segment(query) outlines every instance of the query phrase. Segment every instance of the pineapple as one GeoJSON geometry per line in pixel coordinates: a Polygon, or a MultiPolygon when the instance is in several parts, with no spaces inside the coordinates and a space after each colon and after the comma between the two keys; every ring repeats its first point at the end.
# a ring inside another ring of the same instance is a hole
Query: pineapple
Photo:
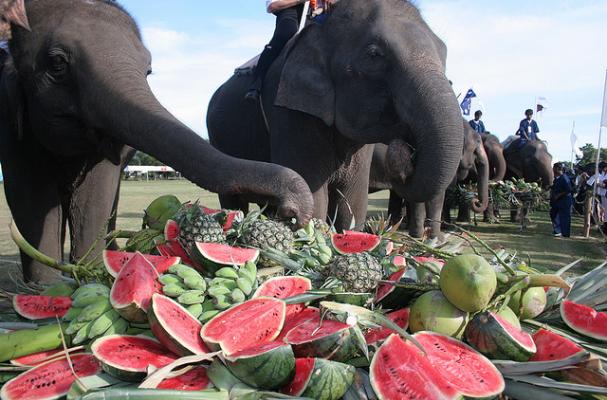
{"type": "Polygon", "coordinates": [[[180,228],[178,239],[179,243],[188,251],[194,247],[196,242],[215,242],[220,243],[226,240],[222,225],[211,215],[205,214],[198,204],[184,206],[178,214],[176,218],[180,228]]]}
{"type": "Polygon", "coordinates": [[[326,271],[330,277],[334,277],[340,280],[346,292],[359,293],[368,293],[373,291],[377,287],[383,276],[383,269],[380,263],[369,253],[364,252],[354,254],[336,255],[333,262],[326,271]]]}
{"type": "MultiPolygon", "coordinates": [[[[292,252],[294,245],[294,234],[288,226],[279,222],[271,220],[258,219],[246,224],[244,228],[240,239],[244,244],[261,249],[272,249],[277,250],[287,255],[292,252]]],[[[278,264],[262,255],[260,262],[262,266],[267,267],[275,266],[278,264]]]]}

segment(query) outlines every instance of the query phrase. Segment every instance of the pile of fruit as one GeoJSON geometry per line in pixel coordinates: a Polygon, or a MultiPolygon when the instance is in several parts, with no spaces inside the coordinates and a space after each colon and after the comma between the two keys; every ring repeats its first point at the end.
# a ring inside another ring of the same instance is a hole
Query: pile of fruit
{"type": "MultiPolygon", "coordinates": [[[[323,221],[314,220],[299,230],[254,212],[246,216],[239,212],[207,209],[195,203],[182,204],[172,196],[164,196],[147,207],[142,231],[130,233],[124,250],[105,250],[100,265],[87,264],[96,273],[87,275],[84,265],[61,266],[62,270],[79,271],[71,279],[34,294],[11,294],[14,310],[20,317],[13,330],[0,334],[0,361],[3,365],[1,399],[52,399],[65,396],[69,399],[262,399],[301,398],[325,400],[494,398],[502,394],[513,399],[561,399],[607,395],[607,379],[601,363],[607,356],[607,293],[607,267],[602,266],[570,283],[557,274],[541,274],[511,256],[495,253],[489,259],[473,253],[453,254],[450,247],[432,248],[371,222],[368,233],[347,231],[338,235],[323,221]],[[32,321],[38,326],[21,330],[24,320],[32,321]]],[[[13,228],[17,245],[36,256],[13,228]]]]}
{"type": "Polygon", "coordinates": [[[494,202],[502,206],[508,206],[519,207],[524,205],[528,207],[537,207],[546,202],[546,196],[544,190],[535,182],[527,182],[522,178],[513,178],[509,180],[494,182],[490,182],[491,196],[494,202]]]}

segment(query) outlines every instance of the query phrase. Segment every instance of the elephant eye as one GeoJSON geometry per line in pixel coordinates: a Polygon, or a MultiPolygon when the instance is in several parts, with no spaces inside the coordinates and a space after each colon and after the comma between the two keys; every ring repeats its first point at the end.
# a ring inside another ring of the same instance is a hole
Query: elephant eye
{"type": "Polygon", "coordinates": [[[52,51],[49,55],[49,69],[50,73],[57,76],[65,74],[67,71],[69,66],[68,61],[66,55],[62,52],[52,51]]]}
{"type": "Polygon", "coordinates": [[[379,46],[372,44],[367,47],[366,52],[369,57],[374,58],[379,57],[383,57],[384,55],[383,51],[382,50],[379,46]]]}

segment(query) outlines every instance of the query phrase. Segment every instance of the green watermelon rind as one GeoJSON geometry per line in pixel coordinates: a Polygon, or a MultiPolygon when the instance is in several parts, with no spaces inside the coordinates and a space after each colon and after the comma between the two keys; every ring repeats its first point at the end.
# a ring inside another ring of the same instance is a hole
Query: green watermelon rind
{"type": "MultiPolygon", "coordinates": [[[[597,312],[590,307],[580,304],[574,302],[569,300],[564,300],[560,305],[560,314],[562,319],[568,327],[576,332],[588,337],[598,340],[603,341],[607,341],[607,332],[603,335],[590,331],[579,326],[575,324],[568,314],[566,309],[569,304],[573,304],[578,307],[583,307],[586,312],[586,308],[592,310],[589,312],[597,312]]],[[[571,317],[576,316],[579,312],[579,308],[571,317]]]]}
{"type": "Polygon", "coordinates": [[[489,312],[484,312],[475,316],[468,324],[464,333],[464,337],[470,345],[482,354],[492,359],[509,360],[523,362],[528,361],[531,356],[536,353],[536,347],[530,335],[523,331],[517,328],[493,313],[489,312]],[[527,346],[519,341],[508,332],[507,328],[519,330],[523,334],[527,335],[531,344],[527,346]]]}
{"type": "Polygon", "coordinates": [[[295,357],[291,346],[286,343],[282,343],[281,345],[257,354],[238,357],[230,356],[225,356],[226,364],[232,373],[243,382],[253,387],[271,390],[280,388],[292,380],[295,372],[295,357]]]}
{"type": "Polygon", "coordinates": [[[335,234],[331,235],[331,243],[333,248],[340,254],[344,255],[348,254],[352,254],[364,252],[370,252],[377,248],[381,241],[381,237],[377,235],[370,234],[362,232],[346,231],[342,234],[335,234]],[[350,251],[343,248],[337,241],[338,239],[342,239],[349,235],[355,237],[357,236],[362,237],[369,239],[374,239],[372,244],[371,244],[357,248],[356,251],[350,251]]]}
{"type": "MultiPolygon", "coordinates": [[[[19,398],[11,397],[9,391],[11,388],[11,384],[20,380],[24,380],[34,382],[32,385],[32,390],[36,390],[35,383],[41,383],[41,381],[37,379],[32,380],[31,375],[44,368],[52,363],[56,363],[64,359],[62,358],[55,358],[26,371],[5,383],[0,391],[0,399],[5,400],[19,400],[19,398]]],[[[67,394],[71,385],[66,388],[65,392],[55,393],[45,397],[40,396],[35,398],[37,400],[48,400],[60,398],[67,394]]],[[[72,364],[78,357],[89,356],[93,359],[95,359],[94,355],[90,353],[79,353],[77,354],[71,354],[70,357],[72,364]]],[[[65,373],[73,377],[72,371],[68,368],[65,373]]],[[[102,369],[100,365],[93,375],[98,373],[102,369]]],[[[81,378],[90,375],[83,375],[81,371],[81,378]]],[[[54,375],[53,377],[55,381],[58,377],[54,375]]]]}
{"type": "Polygon", "coordinates": [[[71,298],[68,296],[58,296],[36,295],[24,295],[18,294],[13,297],[12,302],[13,308],[18,315],[29,320],[39,320],[53,318],[57,317],[61,318],[66,314],[69,309],[71,305],[71,298]],[[63,311],[52,314],[43,314],[36,315],[34,310],[26,310],[22,304],[20,304],[20,300],[25,298],[32,300],[36,299],[53,302],[65,302],[69,304],[67,308],[63,311]]]}
{"type": "Polygon", "coordinates": [[[161,299],[169,301],[174,307],[178,308],[186,315],[191,318],[191,321],[202,328],[200,321],[195,318],[181,305],[175,301],[167,297],[160,294],[153,294],[151,304],[147,314],[150,328],[155,337],[168,349],[174,353],[183,356],[198,354],[204,354],[201,349],[194,349],[182,343],[177,337],[177,333],[171,330],[171,323],[166,321],[161,317],[156,309],[158,300],[156,299],[161,299]]]}
{"type": "Polygon", "coordinates": [[[141,382],[147,375],[147,371],[142,371],[131,368],[125,366],[121,366],[104,359],[99,353],[99,347],[109,340],[117,338],[122,338],[135,337],[142,340],[148,340],[157,344],[161,343],[153,338],[146,336],[122,335],[117,334],[115,335],[108,335],[95,340],[91,346],[91,351],[101,364],[103,370],[112,376],[124,381],[131,382],[141,382]]]}
{"type": "MultiPolygon", "coordinates": [[[[130,322],[137,323],[145,323],[148,321],[147,312],[148,310],[144,309],[142,304],[140,304],[135,301],[126,304],[118,303],[114,296],[120,276],[120,272],[110,290],[110,302],[112,306],[120,315],[123,318],[130,322]]],[[[155,275],[154,284],[159,276],[153,264],[149,261],[140,253],[136,252],[136,256],[138,254],[142,256],[146,264],[155,275]]],[[[153,295],[153,288],[149,295],[153,295]]],[[[132,258],[125,266],[125,267],[131,262],[132,258]]]]}
{"type": "Polygon", "coordinates": [[[288,338],[299,327],[295,327],[284,337],[284,341],[291,345],[297,358],[317,357],[340,362],[347,361],[357,352],[356,339],[356,335],[352,332],[352,328],[345,326],[343,328],[331,334],[321,337],[303,342],[296,341],[292,338],[288,338]]]}
{"type": "Polygon", "coordinates": [[[230,246],[222,243],[206,243],[196,242],[196,245],[190,249],[190,257],[202,266],[202,272],[210,278],[214,277],[215,272],[221,268],[227,266],[242,266],[247,262],[256,262],[260,255],[260,251],[256,249],[230,246]],[[247,257],[242,257],[236,261],[233,259],[229,260],[219,258],[210,254],[209,250],[204,247],[212,247],[217,246],[224,248],[240,252],[250,252],[251,254],[247,257]]]}
{"type": "Polygon", "coordinates": [[[299,394],[294,395],[308,398],[322,400],[337,400],[343,397],[354,381],[355,374],[356,370],[353,366],[335,361],[326,360],[321,358],[314,358],[314,366],[308,378],[304,390],[299,394]]]}

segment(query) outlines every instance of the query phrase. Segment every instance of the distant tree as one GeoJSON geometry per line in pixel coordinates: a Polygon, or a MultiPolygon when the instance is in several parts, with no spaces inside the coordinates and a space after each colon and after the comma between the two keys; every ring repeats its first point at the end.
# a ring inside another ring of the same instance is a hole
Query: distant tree
{"type": "Polygon", "coordinates": [[[133,157],[129,165],[133,165],[154,166],[160,166],[165,165],[153,157],[145,153],[138,151],[137,151],[133,157]]]}
{"type": "MultiPolygon", "coordinates": [[[[582,153],[582,157],[577,157],[577,163],[581,165],[585,165],[590,164],[596,162],[597,150],[592,144],[588,143],[583,146],[579,148],[582,153]]],[[[607,148],[601,148],[600,159],[604,161],[607,160],[607,148]]]]}

